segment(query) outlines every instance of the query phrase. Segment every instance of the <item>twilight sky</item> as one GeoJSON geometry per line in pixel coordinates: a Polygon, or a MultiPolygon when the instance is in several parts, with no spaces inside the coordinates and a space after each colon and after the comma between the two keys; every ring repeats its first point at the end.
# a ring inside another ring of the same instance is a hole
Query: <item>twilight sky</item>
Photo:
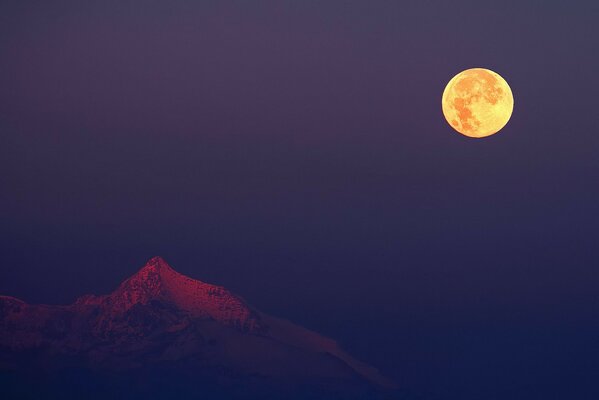
{"type": "Polygon", "coordinates": [[[164,0],[47,1],[3,0],[0,8],[0,292],[32,302],[69,303],[80,294],[108,292],[155,254],[165,257],[179,272],[232,289],[263,311],[286,318],[337,339],[351,353],[376,366],[411,391],[445,399],[596,399],[599,395],[599,184],[599,1],[271,1],[267,2],[164,0]],[[446,124],[439,105],[444,86],[455,73],[470,67],[490,67],[510,83],[516,101],[513,117],[503,132],[481,141],[461,137],[446,124]]]}

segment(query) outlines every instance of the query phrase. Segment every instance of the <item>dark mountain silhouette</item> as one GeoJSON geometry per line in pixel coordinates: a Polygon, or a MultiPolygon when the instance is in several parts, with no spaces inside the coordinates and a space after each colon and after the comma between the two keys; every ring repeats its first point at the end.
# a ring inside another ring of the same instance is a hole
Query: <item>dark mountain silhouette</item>
{"type": "Polygon", "coordinates": [[[155,257],[134,275],[125,281],[111,294],[101,296],[85,295],[69,306],[30,305],[13,297],[0,297],[0,377],[5,393],[16,398],[206,398],[375,398],[388,396],[393,385],[371,367],[356,360],[339,348],[334,341],[292,323],[262,313],[249,306],[243,299],[224,288],[189,278],[176,272],[161,257],[155,257]]]}

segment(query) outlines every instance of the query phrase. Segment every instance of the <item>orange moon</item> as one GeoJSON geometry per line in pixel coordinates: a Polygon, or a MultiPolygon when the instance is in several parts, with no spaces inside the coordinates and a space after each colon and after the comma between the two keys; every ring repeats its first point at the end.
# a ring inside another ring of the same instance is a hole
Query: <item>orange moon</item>
{"type": "Polygon", "coordinates": [[[491,70],[480,68],[474,68],[460,72],[451,79],[444,90],[442,98],[442,108],[445,118],[451,127],[463,135],[474,138],[480,138],[489,136],[498,132],[508,123],[513,111],[514,100],[510,86],[500,75],[491,70]]]}

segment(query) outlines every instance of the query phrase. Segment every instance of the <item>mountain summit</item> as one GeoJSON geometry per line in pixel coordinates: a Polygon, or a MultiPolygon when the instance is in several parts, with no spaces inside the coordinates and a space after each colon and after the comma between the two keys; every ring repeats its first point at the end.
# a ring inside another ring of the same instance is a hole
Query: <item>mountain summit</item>
{"type": "MultiPolygon", "coordinates": [[[[263,398],[264,393],[280,393],[276,396],[287,396],[286,392],[335,393],[343,398],[362,398],[348,395],[362,393],[367,398],[392,385],[373,368],[356,360],[345,352],[332,340],[287,321],[273,317],[252,308],[243,299],[224,288],[189,278],[177,272],[162,258],[154,257],[136,273],[122,283],[111,293],[103,296],[87,295],[81,297],[71,306],[30,305],[18,299],[0,296],[0,370],[19,374],[25,371],[51,371],[59,375],[74,368],[86,372],[89,380],[114,380],[116,376],[137,376],[119,381],[126,387],[132,382],[146,380],[138,375],[163,377],[167,370],[175,376],[174,381],[185,380],[186,393],[205,393],[204,389],[211,387],[216,398],[221,395],[227,398],[263,398]]],[[[106,388],[120,387],[111,382],[106,388]]],[[[128,396],[137,396],[128,388],[128,396]]],[[[14,393],[20,397],[27,398],[23,393],[14,393]]]]}
{"type": "Polygon", "coordinates": [[[194,317],[208,317],[225,325],[231,326],[247,332],[259,332],[261,328],[259,318],[241,299],[224,288],[192,279],[177,272],[161,257],[154,257],[148,261],[146,265],[135,274],[122,283],[113,293],[105,296],[85,296],[77,300],[76,304],[93,305],[98,305],[113,312],[125,312],[137,305],[146,305],[153,301],[159,301],[171,304],[194,317]]]}

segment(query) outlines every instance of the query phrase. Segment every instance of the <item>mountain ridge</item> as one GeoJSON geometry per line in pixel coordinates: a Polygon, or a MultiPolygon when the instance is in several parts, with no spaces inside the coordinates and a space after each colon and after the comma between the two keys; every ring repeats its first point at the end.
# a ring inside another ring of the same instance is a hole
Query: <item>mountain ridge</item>
{"type": "Polygon", "coordinates": [[[238,296],[221,286],[214,285],[190,278],[177,272],[161,256],[156,256],[151,259],[136,273],[121,283],[117,289],[108,295],[100,296],[83,296],[76,300],[75,304],[100,305],[112,308],[116,311],[122,312],[127,310],[136,304],[146,304],[152,300],[163,300],[174,304],[179,308],[197,317],[210,317],[226,325],[235,326],[245,331],[252,332],[259,332],[261,328],[258,315],[238,296]]]}
{"type": "Polygon", "coordinates": [[[73,304],[64,306],[32,305],[10,296],[0,296],[0,369],[17,370],[24,366],[40,365],[61,368],[65,365],[74,365],[97,370],[133,370],[148,366],[172,365],[176,363],[189,363],[196,369],[220,377],[225,370],[227,376],[256,377],[274,381],[283,379],[298,382],[362,382],[375,388],[393,388],[394,384],[379,374],[377,370],[355,359],[341,349],[335,341],[285,320],[268,315],[251,307],[240,297],[223,287],[203,282],[178,273],[162,257],[154,257],[108,295],[82,295],[73,304]],[[24,354],[34,357],[23,362],[19,357],[24,354]]]}

